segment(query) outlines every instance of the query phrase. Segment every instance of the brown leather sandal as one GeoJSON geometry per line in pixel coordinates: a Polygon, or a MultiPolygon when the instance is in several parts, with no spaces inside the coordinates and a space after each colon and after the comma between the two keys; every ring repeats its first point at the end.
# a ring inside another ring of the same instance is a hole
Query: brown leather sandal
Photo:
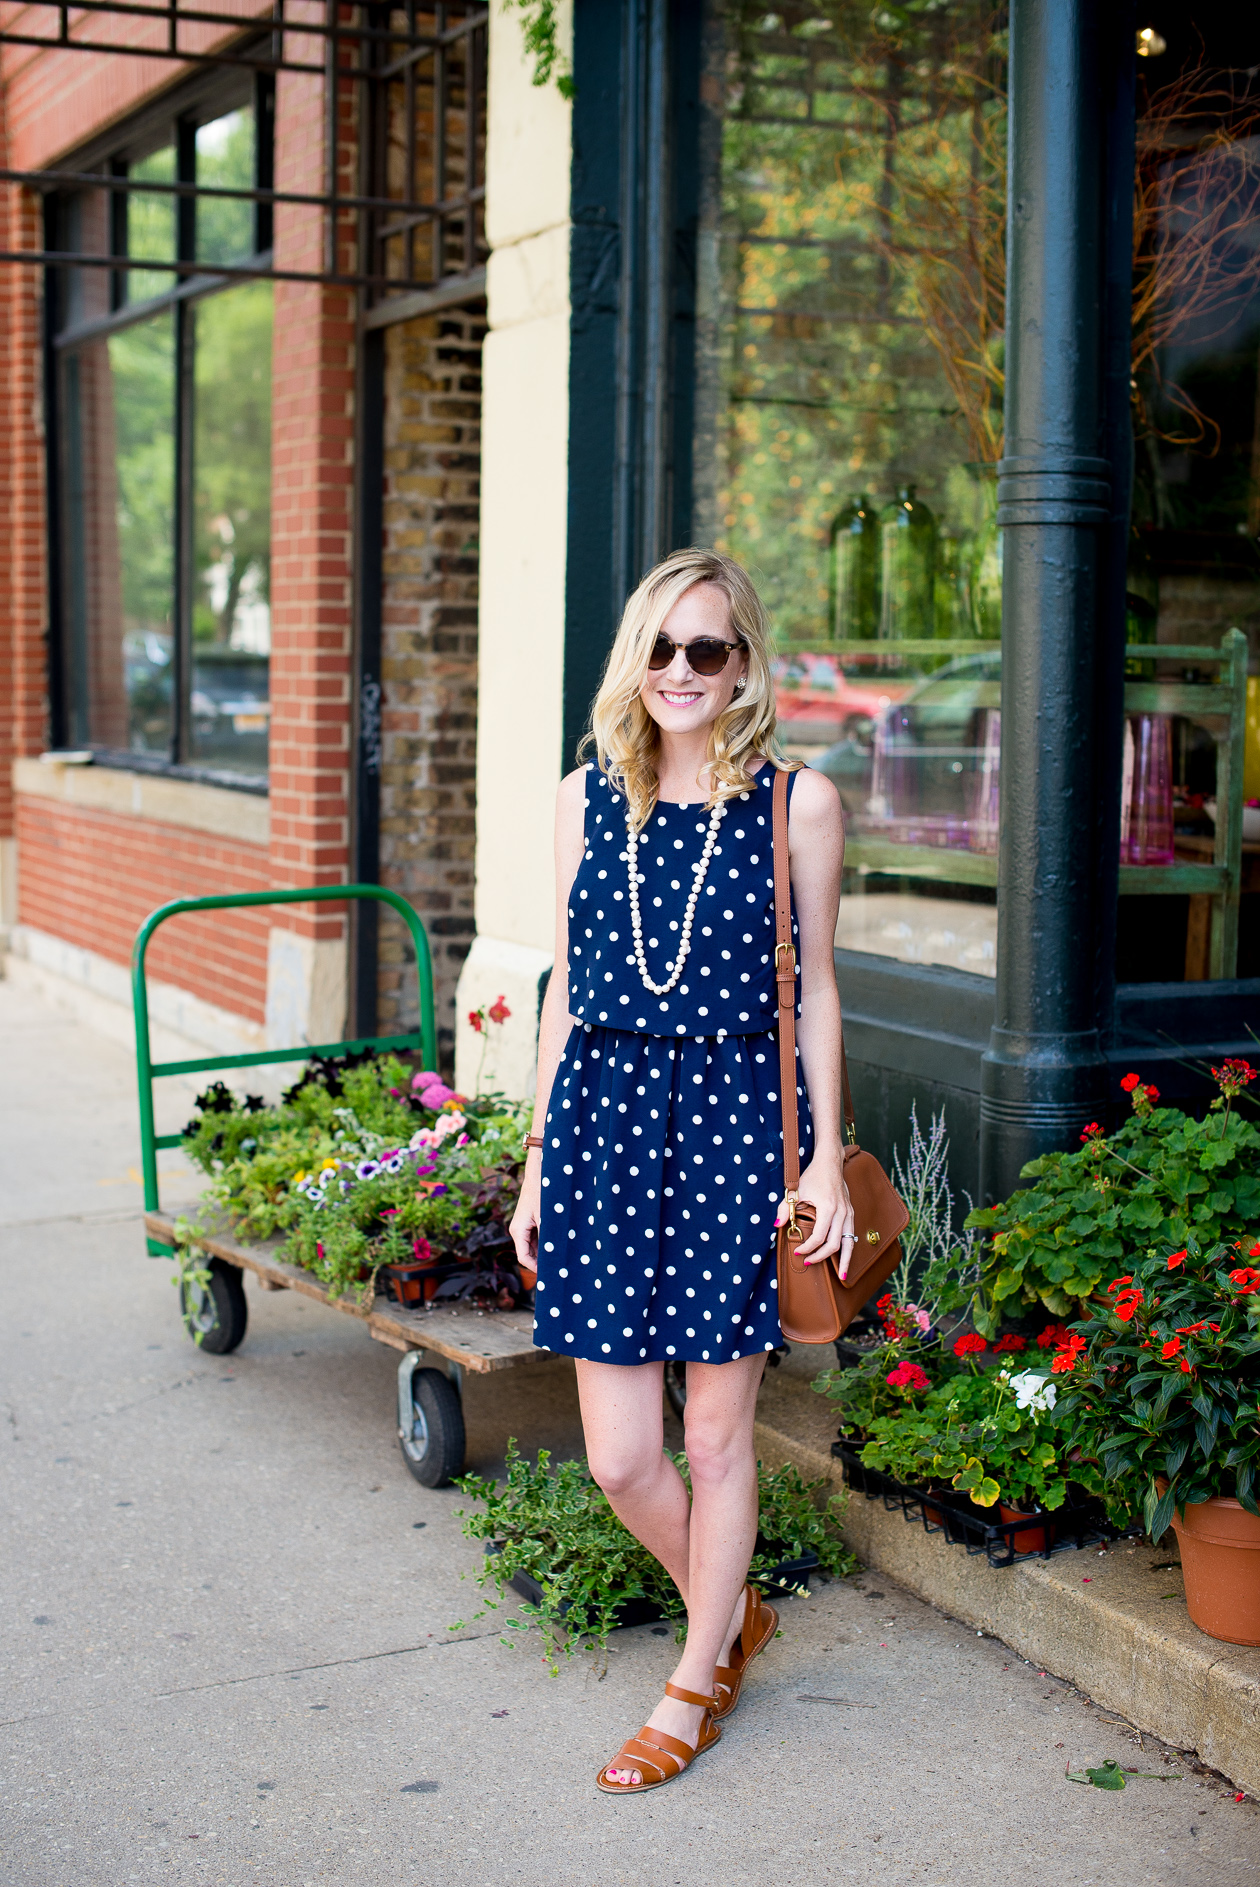
{"type": "Polygon", "coordinates": [[[597,1773],[597,1786],[604,1792],[621,1794],[642,1792],[662,1785],[682,1773],[699,1754],[721,1739],[721,1731],[713,1721],[713,1709],[718,1699],[681,1688],[671,1682],[665,1685],[665,1694],[680,1701],[705,1707],[695,1748],[680,1740],[650,1726],[644,1727],[637,1736],[627,1740],[615,1758],[597,1773]],[[608,1771],[613,1768],[639,1771],[641,1778],[651,1771],[656,1779],[644,1779],[637,1783],[617,1783],[607,1780],[608,1771]]]}
{"type": "Polygon", "coordinates": [[[744,1675],[753,1658],[760,1653],[773,1638],[778,1628],[779,1618],[775,1608],[763,1602],[761,1591],[750,1583],[745,1586],[745,1611],[740,1631],[731,1649],[731,1665],[715,1667],[714,1685],[719,1695],[718,1707],[713,1712],[715,1720],[723,1719],[732,1713],[738,1701],[744,1675]]]}

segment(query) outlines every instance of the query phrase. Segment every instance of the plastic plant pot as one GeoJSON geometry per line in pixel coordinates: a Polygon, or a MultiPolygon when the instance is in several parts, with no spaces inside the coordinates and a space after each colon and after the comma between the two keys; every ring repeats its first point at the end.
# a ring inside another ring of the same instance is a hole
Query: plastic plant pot
{"type": "MultiPolygon", "coordinates": [[[[1055,1533],[1053,1523],[1042,1523],[1021,1529],[1010,1536],[1013,1550],[1016,1555],[1043,1554],[1054,1541],[1055,1533]]],[[[1013,1523],[1032,1515],[1026,1515],[1026,1510],[1021,1510],[999,1503],[999,1512],[1004,1523],[1013,1523]]]]}
{"type": "Polygon", "coordinates": [[[1180,1547],[1188,1612],[1192,1622],[1207,1635],[1224,1642],[1250,1646],[1260,1645],[1260,1521],[1231,1497],[1217,1497],[1200,1504],[1186,1504],[1183,1517],[1174,1513],[1172,1522],[1180,1547]]]}

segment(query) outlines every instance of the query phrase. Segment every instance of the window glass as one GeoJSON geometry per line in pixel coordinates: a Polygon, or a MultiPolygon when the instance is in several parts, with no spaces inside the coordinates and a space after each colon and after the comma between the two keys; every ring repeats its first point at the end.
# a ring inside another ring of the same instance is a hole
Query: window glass
{"type": "Polygon", "coordinates": [[[1239,873],[1238,957],[1222,957],[1212,942],[1226,915],[1216,899],[1202,892],[1156,900],[1122,881],[1116,969],[1121,981],[1260,975],[1260,380],[1260,83],[1260,31],[1251,17],[1198,9],[1175,9],[1159,21],[1162,53],[1140,61],[1134,269],[1134,500],[1127,587],[1129,641],[1214,651],[1233,628],[1247,637],[1246,732],[1240,754],[1245,799],[1239,861],[1235,865],[1217,793],[1230,730],[1226,716],[1194,711],[1191,683],[1225,681],[1228,672],[1180,655],[1129,663],[1132,695],[1145,683],[1144,710],[1126,716],[1124,860],[1144,844],[1154,860],[1184,867],[1227,863],[1239,873]]]}
{"type": "MultiPolygon", "coordinates": [[[[255,168],[254,113],[242,107],[201,126],[196,133],[196,172],[198,184],[248,190],[253,184],[255,168]]],[[[237,261],[251,254],[254,248],[254,206],[246,201],[208,197],[197,199],[197,259],[208,263],[237,261]]]]}
{"type": "Polygon", "coordinates": [[[789,750],[831,775],[843,796],[850,838],[838,942],[865,951],[995,973],[996,807],[1000,760],[1000,558],[994,465],[1001,452],[1005,123],[1004,14],[975,0],[944,8],[871,10],[845,1],[768,10],[747,0],[728,0],[711,22],[706,97],[721,98],[720,158],[709,180],[701,247],[697,541],[715,541],[752,570],[776,622],[780,727],[789,750]]]}
{"type": "MultiPolygon", "coordinates": [[[[134,190],[128,193],[127,220],[127,253],[140,259],[173,261],[177,253],[177,198],[172,194],[134,190]]],[[[129,166],[131,180],[173,182],[176,178],[175,145],[168,144],[129,166]]],[[[135,303],[168,292],[178,279],[169,272],[134,270],[126,273],[126,300],[135,303]]]]}
{"type": "Polygon", "coordinates": [[[267,770],[269,701],[270,409],[272,286],[261,280],[201,301],[195,312],[195,401],[193,503],[195,587],[192,628],[191,758],[198,763],[258,774],[267,770]]]}
{"type": "Polygon", "coordinates": [[[170,312],[69,352],[62,363],[65,566],[64,574],[66,657],[72,743],[165,754],[171,741],[175,508],[175,355],[170,312]]]}

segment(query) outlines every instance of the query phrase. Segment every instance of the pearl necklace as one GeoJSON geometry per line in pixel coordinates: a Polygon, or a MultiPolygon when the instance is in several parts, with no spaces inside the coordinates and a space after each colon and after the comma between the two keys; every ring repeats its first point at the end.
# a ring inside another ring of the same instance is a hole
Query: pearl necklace
{"type": "Polygon", "coordinates": [[[693,881],[684,916],[678,949],[674,961],[668,967],[668,980],[661,985],[654,982],[648,972],[644,947],[638,894],[639,876],[637,865],[639,836],[627,811],[629,894],[634,953],[640,976],[647,990],[659,997],[666,996],[679,982],[690,947],[691,934],[696,907],[716,844],[717,834],[726,810],[726,802],[723,798],[713,808],[700,860],[693,868],[693,881]]]}

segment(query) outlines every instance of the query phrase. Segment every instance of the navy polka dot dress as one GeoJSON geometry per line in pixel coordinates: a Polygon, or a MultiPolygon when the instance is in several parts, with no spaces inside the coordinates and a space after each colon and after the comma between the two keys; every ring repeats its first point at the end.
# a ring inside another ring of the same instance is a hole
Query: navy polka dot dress
{"type": "MultiPolygon", "coordinates": [[[[534,1342],[554,1352],[622,1365],[671,1359],[722,1363],[781,1343],[776,1304],[775,1215],[782,1192],[782,1136],[776,1015],[771,817],[772,768],[766,764],[749,791],[729,800],[695,914],[690,951],[680,983],[663,999],[645,988],[635,960],[629,909],[625,800],[596,769],[588,767],[584,851],[569,903],[570,1011],[576,1019],[553,1083],[544,1136],[534,1342]]],[[[648,974],[663,983],[673,959],[710,815],[702,804],[658,804],[639,838],[639,901],[648,974]]],[[[803,1166],[812,1151],[812,1128],[803,1080],[797,1080],[803,1166]]]]}

